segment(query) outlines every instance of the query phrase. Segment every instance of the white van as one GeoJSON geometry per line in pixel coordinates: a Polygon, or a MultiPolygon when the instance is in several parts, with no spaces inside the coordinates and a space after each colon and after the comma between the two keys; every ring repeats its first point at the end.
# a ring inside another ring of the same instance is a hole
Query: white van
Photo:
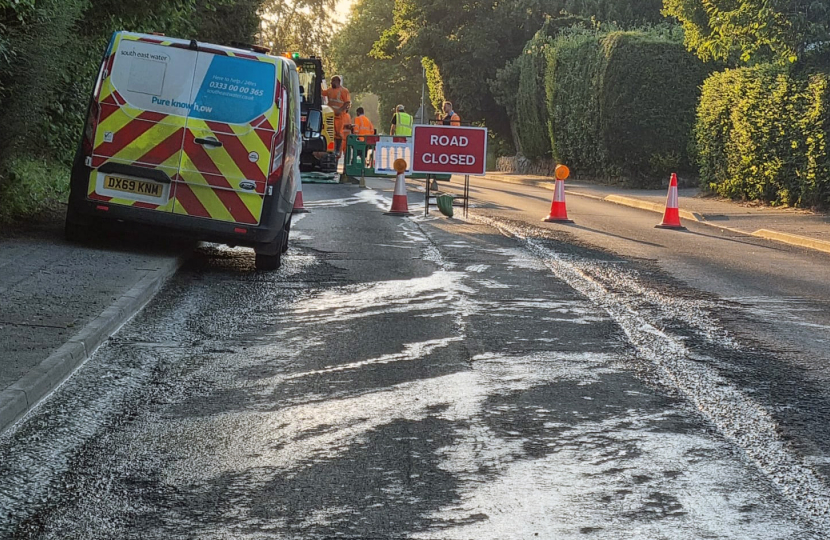
{"type": "Polygon", "coordinates": [[[82,240],[94,222],[114,220],[147,224],[201,240],[254,247],[258,269],[276,269],[287,244],[299,173],[301,147],[299,78],[292,60],[258,52],[153,35],[117,31],[110,41],[95,84],[83,137],[72,172],[70,198],[65,230],[68,240],[82,240]]]}

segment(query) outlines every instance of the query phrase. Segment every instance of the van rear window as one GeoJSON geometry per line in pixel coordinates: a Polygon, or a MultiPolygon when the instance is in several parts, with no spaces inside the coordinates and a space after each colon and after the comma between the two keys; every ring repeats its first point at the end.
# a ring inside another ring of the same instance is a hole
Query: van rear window
{"type": "Polygon", "coordinates": [[[241,58],[200,52],[194,82],[194,97],[190,117],[212,121],[236,124],[247,124],[266,112],[274,105],[276,80],[276,68],[274,64],[241,58]]]}
{"type": "Polygon", "coordinates": [[[130,68],[127,90],[131,92],[159,96],[163,94],[164,83],[166,76],[167,64],[160,62],[142,59],[134,59],[130,68]]]}
{"type": "Polygon", "coordinates": [[[151,43],[122,39],[117,49],[110,81],[129,104],[140,109],[170,115],[187,116],[197,55],[195,51],[165,46],[151,43]]]}

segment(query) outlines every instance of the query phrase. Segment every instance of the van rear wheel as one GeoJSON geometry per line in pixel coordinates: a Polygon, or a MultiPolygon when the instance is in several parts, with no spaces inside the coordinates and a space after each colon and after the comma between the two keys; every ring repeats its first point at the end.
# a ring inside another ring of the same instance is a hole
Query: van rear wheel
{"type": "Polygon", "coordinates": [[[281,266],[282,244],[282,235],[278,235],[272,242],[262,245],[255,249],[255,266],[257,270],[264,271],[272,271],[277,269],[281,266]]]}
{"type": "Polygon", "coordinates": [[[291,224],[291,218],[290,216],[284,227],[284,231],[283,240],[281,248],[281,253],[286,253],[289,247],[289,239],[291,224]]]}
{"type": "Polygon", "coordinates": [[[281,253],[274,255],[265,255],[267,254],[256,253],[255,260],[255,266],[258,271],[273,271],[278,269],[281,265],[281,253]]]}

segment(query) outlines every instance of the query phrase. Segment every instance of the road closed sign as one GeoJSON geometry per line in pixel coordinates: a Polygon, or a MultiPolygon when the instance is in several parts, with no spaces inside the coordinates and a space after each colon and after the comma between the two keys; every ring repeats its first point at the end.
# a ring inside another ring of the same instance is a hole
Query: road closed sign
{"type": "Polygon", "coordinates": [[[429,125],[415,125],[413,135],[412,173],[443,174],[484,175],[486,166],[487,128],[474,127],[436,126],[429,125]]]}

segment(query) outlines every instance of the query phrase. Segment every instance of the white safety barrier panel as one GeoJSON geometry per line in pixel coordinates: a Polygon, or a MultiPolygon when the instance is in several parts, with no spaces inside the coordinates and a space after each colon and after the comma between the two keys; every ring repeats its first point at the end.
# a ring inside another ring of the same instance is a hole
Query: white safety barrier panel
{"type": "Polygon", "coordinates": [[[396,175],[397,173],[393,166],[395,160],[400,158],[405,160],[407,164],[406,174],[411,173],[412,159],[412,138],[408,137],[380,136],[374,151],[374,169],[378,174],[387,175],[396,175]]]}

